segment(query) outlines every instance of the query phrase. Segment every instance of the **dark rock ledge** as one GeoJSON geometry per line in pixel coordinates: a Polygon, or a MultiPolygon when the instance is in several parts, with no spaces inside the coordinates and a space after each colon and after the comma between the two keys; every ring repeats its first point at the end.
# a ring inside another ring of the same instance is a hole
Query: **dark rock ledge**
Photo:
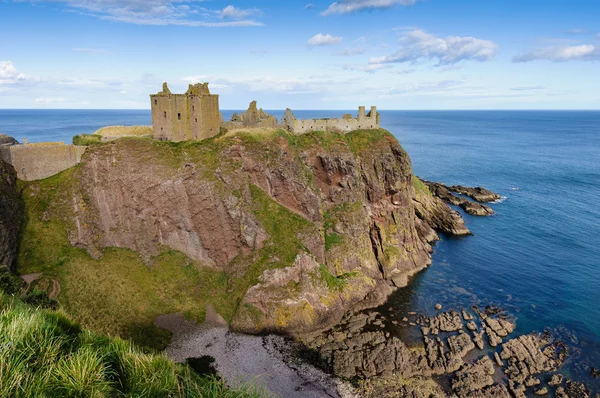
{"type": "Polygon", "coordinates": [[[492,192],[481,187],[472,188],[468,187],[464,187],[459,185],[455,186],[447,186],[441,183],[421,180],[428,187],[432,194],[447,203],[463,208],[468,214],[476,216],[488,216],[494,214],[494,210],[489,207],[478,202],[489,202],[497,200],[501,198],[499,194],[492,192]],[[477,201],[476,203],[463,197],[456,196],[451,192],[454,192],[471,197],[477,201]]]}
{"type": "Polygon", "coordinates": [[[515,320],[494,306],[481,310],[475,306],[471,312],[467,310],[442,312],[430,317],[408,312],[400,321],[391,321],[377,312],[361,313],[346,317],[343,322],[332,329],[319,335],[304,339],[302,348],[312,353],[313,361],[323,369],[341,378],[355,381],[361,396],[370,397],[442,397],[477,398],[481,397],[518,398],[535,395],[543,396],[552,393],[557,397],[590,397],[589,392],[584,385],[567,379],[557,373],[568,355],[565,344],[555,339],[548,333],[535,333],[510,338],[515,328],[515,320]],[[395,336],[393,330],[401,327],[420,328],[423,345],[410,346],[395,336]]]}

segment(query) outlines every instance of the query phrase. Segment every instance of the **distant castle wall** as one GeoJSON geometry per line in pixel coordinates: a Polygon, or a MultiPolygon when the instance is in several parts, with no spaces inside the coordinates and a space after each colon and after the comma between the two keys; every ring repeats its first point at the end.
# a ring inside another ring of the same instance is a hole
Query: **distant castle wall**
{"type": "Polygon", "coordinates": [[[218,95],[211,95],[208,87],[208,83],[191,85],[185,94],[172,94],[168,88],[167,83],[164,83],[162,91],[155,95],[151,95],[151,101],[153,132],[153,139],[175,141],[202,140],[219,134],[220,122],[218,95]]]}
{"type": "Polygon", "coordinates": [[[303,134],[314,131],[348,132],[361,129],[379,129],[379,115],[376,110],[375,106],[371,106],[371,111],[365,116],[365,106],[360,106],[358,110],[358,116],[355,118],[348,114],[344,115],[341,119],[337,118],[327,119],[296,119],[291,110],[287,108],[280,124],[294,134],[303,134]]]}
{"type": "Polygon", "coordinates": [[[80,163],[82,156],[86,150],[85,146],[66,145],[62,142],[50,142],[46,143],[38,143],[19,145],[0,145],[0,158],[14,167],[17,172],[18,179],[29,181],[44,179],[59,173],[80,163]]]}

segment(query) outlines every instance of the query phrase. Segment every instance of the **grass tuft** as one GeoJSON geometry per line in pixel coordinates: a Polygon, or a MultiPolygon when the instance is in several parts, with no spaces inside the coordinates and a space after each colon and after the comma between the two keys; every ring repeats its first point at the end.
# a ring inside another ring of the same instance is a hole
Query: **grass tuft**
{"type": "Polygon", "coordinates": [[[113,339],[84,330],[70,320],[64,313],[45,309],[34,309],[13,296],[0,292],[0,396],[20,398],[33,397],[182,397],[257,398],[268,394],[252,383],[233,389],[227,387],[223,381],[214,377],[202,377],[193,372],[187,365],[176,364],[161,355],[143,352],[130,343],[118,338],[113,339]]]}

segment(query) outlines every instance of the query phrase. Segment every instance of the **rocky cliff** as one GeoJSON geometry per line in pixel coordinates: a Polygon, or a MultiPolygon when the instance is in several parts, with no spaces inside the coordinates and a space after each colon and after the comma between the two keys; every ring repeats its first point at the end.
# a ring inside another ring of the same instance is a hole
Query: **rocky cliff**
{"type": "MultiPolygon", "coordinates": [[[[431,241],[438,238],[432,228],[455,234],[468,233],[461,219],[420,185],[415,189],[409,156],[392,135],[382,129],[345,134],[318,133],[296,136],[280,131],[258,135],[239,134],[196,142],[175,143],[129,138],[89,147],[81,163],[67,179],[50,187],[51,182],[33,183],[27,188],[28,201],[46,203],[48,207],[34,215],[42,230],[45,220],[60,220],[65,227],[70,245],[84,249],[95,259],[103,259],[106,247],[126,248],[137,252],[148,267],[165,250],[181,251],[199,268],[217,270],[225,280],[226,298],[234,309],[225,317],[233,329],[249,332],[275,331],[287,333],[309,332],[327,327],[339,321],[348,309],[380,303],[396,287],[405,286],[409,276],[430,264],[431,241]]],[[[65,263],[36,252],[44,249],[38,246],[24,248],[33,262],[44,256],[46,262],[65,263]]]]}
{"type": "Polygon", "coordinates": [[[16,172],[12,166],[0,160],[0,265],[8,266],[11,270],[13,268],[16,256],[20,229],[22,222],[22,211],[20,197],[16,181],[16,172]]]}

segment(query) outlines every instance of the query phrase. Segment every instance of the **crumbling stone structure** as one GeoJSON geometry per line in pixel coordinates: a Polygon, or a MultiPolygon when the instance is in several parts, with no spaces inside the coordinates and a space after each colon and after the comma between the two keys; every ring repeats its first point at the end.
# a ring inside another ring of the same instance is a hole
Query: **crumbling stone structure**
{"type": "Polygon", "coordinates": [[[59,173],[80,163],[86,148],[85,146],[65,145],[64,142],[46,142],[18,145],[0,145],[0,159],[14,167],[17,173],[17,177],[22,180],[29,181],[44,179],[59,173]]]}
{"type": "Polygon", "coordinates": [[[220,119],[218,95],[210,94],[208,83],[189,85],[188,91],[184,94],[172,94],[165,82],[162,91],[150,96],[151,100],[153,135],[153,139],[174,141],[201,140],[220,134],[220,119]]]}
{"type": "Polygon", "coordinates": [[[278,121],[276,117],[264,112],[262,108],[258,109],[256,101],[252,101],[247,110],[240,115],[236,113],[233,114],[229,122],[223,122],[222,125],[229,130],[239,128],[277,128],[278,124],[278,121]]]}
{"type": "Polygon", "coordinates": [[[360,106],[358,110],[358,114],[357,118],[353,118],[350,114],[345,114],[341,119],[337,118],[329,119],[296,119],[292,111],[288,107],[281,122],[281,126],[294,134],[302,134],[315,131],[348,132],[361,129],[378,129],[380,118],[375,106],[372,106],[370,112],[365,116],[365,106],[360,106]]]}

